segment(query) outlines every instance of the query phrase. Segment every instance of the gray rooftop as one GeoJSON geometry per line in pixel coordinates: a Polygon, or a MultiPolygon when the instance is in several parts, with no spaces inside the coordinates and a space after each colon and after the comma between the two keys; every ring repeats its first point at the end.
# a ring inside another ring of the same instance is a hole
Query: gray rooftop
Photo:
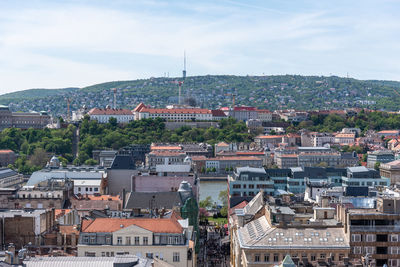
{"type": "Polygon", "coordinates": [[[30,211],[20,210],[14,210],[0,211],[0,217],[14,217],[15,215],[25,217],[35,217],[40,215],[46,212],[46,210],[42,210],[39,209],[30,211]]]}
{"type": "Polygon", "coordinates": [[[167,209],[171,209],[175,207],[179,207],[183,205],[180,194],[179,192],[130,192],[127,197],[127,201],[125,205],[125,209],[145,209],[150,208],[150,204],[154,208],[163,209],[163,208],[167,209]]]}
{"type": "Polygon", "coordinates": [[[246,166],[248,167],[238,167],[237,169],[237,173],[245,172],[249,172],[258,173],[266,174],[266,172],[264,168],[258,168],[250,167],[246,166]]]}
{"type": "Polygon", "coordinates": [[[24,266],[31,267],[65,267],[69,266],[80,267],[108,267],[129,266],[144,267],[151,266],[152,260],[138,257],[133,255],[123,255],[125,256],[107,257],[33,257],[28,260],[24,260],[24,266]]]}
{"type": "Polygon", "coordinates": [[[6,178],[12,176],[19,174],[15,171],[11,169],[7,168],[1,168],[0,171],[0,179],[6,178]]]}
{"type": "Polygon", "coordinates": [[[271,226],[265,217],[263,216],[255,220],[238,229],[239,243],[241,248],[271,250],[282,249],[316,249],[330,251],[333,249],[349,249],[350,247],[349,242],[342,228],[315,228],[311,227],[305,228],[279,228],[271,226]]]}
{"type": "Polygon", "coordinates": [[[101,179],[103,176],[104,170],[100,171],[71,171],[59,169],[51,171],[39,171],[32,173],[32,174],[28,181],[26,185],[29,186],[33,186],[39,183],[40,182],[48,180],[53,178],[58,179],[69,179],[73,180],[78,179],[86,179],[84,180],[93,179],[101,179]]]}

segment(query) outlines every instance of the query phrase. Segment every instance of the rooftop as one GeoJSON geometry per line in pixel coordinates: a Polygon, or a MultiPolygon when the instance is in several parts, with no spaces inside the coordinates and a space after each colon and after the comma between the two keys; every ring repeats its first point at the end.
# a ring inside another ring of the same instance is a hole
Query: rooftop
{"type": "Polygon", "coordinates": [[[263,216],[253,221],[238,229],[239,241],[241,247],[251,249],[311,249],[344,249],[342,248],[348,249],[350,246],[346,236],[342,228],[280,228],[272,227],[264,216],[263,216]]]}
{"type": "Polygon", "coordinates": [[[248,167],[238,167],[237,169],[237,173],[248,172],[257,173],[266,174],[266,172],[264,168],[258,168],[250,167],[246,166],[248,167]]]}
{"type": "Polygon", "coordinates": [[[122,255],[124,256],[108,257],[32,257],[28,259],[24,260],[24,266],[31,267],[64,267],[68,266],[81,267],[109,267],[118,266],[115,264],[126,264],[130,266],[143,267],[148,267],[152,266],[151,261],[153,260],[138,257],[133,255],[122,255]]]}
{"type": "Polygon", "coordinates": [[[103,109],[99,108],[93,108],[87,113],[90,115],[130,115],[132,116],[133,114],[131,110],[125,109],[119,109],[107,108],[103,109]]]}
{"type": "Polygon", "coordinates": [[[83,220],[81,232],[89,233],[102,232],[114,232],[126,227],[133,225],[143,228],[154,233],[182,233],[183,229],[179,222],[174,218],[163,219],[157,218],[134,218],[130,219],[112,218],[97,218],[93,220],[83,220]]]}

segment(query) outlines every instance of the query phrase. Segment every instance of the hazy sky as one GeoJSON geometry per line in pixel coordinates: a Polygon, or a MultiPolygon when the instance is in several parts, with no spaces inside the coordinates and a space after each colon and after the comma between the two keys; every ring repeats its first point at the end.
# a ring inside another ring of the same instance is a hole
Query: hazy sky
{"type": "Polygon", "coordinates": [[[183,51],[187,50],[187,75],[226,74],[244,75],[281,74],[330,75],[347,76],[362,79],[381,79],[400,80],[400,1],[394,0],[334,0],[312,0],[208,1],[95,0],[91,1],[0,0],[0,93],[32,88],[55,88],[73,86],[81,87],[107,81],[159,77],[169,72],[169,76],[180,76],[183,66],[183,51]]]}

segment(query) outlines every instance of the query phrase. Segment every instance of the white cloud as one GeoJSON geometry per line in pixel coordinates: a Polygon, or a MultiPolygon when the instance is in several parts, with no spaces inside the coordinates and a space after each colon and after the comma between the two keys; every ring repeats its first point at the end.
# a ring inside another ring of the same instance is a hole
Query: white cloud
{"type": "Polygon", "coordinates": [[[174,2],[170,5],[156,1],[134,3],[121,1],[111,7],[98,5],[93,2],[85,5],[71,4],[50,5],[38,8],[26,7],[18,10],[10,8],[0,10],[0,93],[36,87],[53,87],[82,86],[104,81],[150,77],[168,71],[179,73],[183,49],[187,50],[189,61],[189,74],[256,74],[267,73],[342,74],[348,71],[360,78],[377,78],[398,79],[398,38],[393,35],[398,32],[400,25],[398,19],[378,9],[372,20],[369,13],[354,15],[355,6],[330,9],[318,8],[297,12],[244,3],[228,1],[222,4],[174,2]],[[93,60],[93,56],[101,57],[115,53],[137,59],[133,66],[102,60],[93,60]],[[175,70],[161,69],[160,64],[148,65],[158,57],[177,65],[175,70]],[[366,62],[373,60],[372,64],[367,67],[366,62]],[[146,57],[154,59],[148,61],[146,57]]]}

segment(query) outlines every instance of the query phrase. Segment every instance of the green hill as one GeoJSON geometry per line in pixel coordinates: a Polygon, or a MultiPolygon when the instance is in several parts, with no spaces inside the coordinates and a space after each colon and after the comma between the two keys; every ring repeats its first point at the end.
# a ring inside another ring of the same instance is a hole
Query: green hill
{"type": "MultiPolygon", "coordinates": [[[[182,94],[187,101],[195,102],[198,106],[212,108],[231,105],[232,99],[230,94],[236,93],[236,105],[249,105],[269,109],[287,109],[291,108],[301,110],[324,109],[339,109],[353,107],[359,107],[383,110],[400,110],[400,81],[357,80],[352,78],[288,75],[264,76],[241,76],[219,75],[208,75],[187,77],[182,90],[182,94]]],[[[132,108],[141,102],[155,106],[165,106],[166,104],[177,103],[178,87],[176,82],[180,78],[152,78],[128,81],[116,81],[99,84],[79,89],[75,88],[55,89],[48,90],[44,89],[34,89],[17,92],[0,96],[0,104],[9,105],[12,110],[46,110],[55,115],[66,114],[66,97],[71,98],[71,108],[76,109],[84,105],[88,107],[102,107],[112,104],[113,100],[112,88],[117,88],[117,106],[125,108],[132,108]]]]}

